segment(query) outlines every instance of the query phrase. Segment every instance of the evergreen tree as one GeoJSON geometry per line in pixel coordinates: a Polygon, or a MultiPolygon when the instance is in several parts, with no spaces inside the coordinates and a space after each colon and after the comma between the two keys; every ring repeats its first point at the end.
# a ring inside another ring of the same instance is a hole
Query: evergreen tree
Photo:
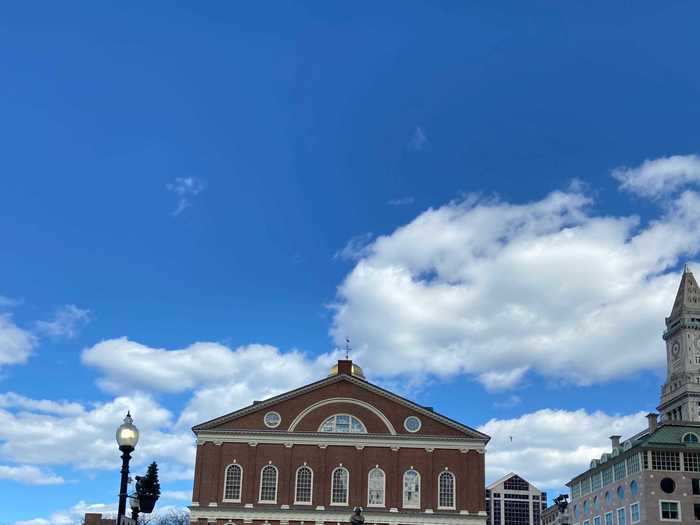
{"type": "Polygon", "coordinates": [[[155,461],[149,465],[145,476],[138,478],[136,489],[139,495],[145,495],[157,498],[160,496],[160,485],[158,475],[158,467],[155,461]]]}

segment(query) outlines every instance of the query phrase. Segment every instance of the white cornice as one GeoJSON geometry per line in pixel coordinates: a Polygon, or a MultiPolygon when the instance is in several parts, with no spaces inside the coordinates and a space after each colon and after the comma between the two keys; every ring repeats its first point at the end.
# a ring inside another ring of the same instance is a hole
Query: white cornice
{"type": "MultiPolygon", "coordinates": [[[[352,512],[350,509],[317,511],[295,509],[293,510],[222,508],[203,509],[195,507],[190,507],[191,519],[193,523],[198,519],[217,520],[243,520],[247,522],[251,520],[280,521],[301,521],[313,523],[334,522],[347,523],[352,512]]],[[[364,514],[366,522],[396,525],[486,525],[486,513],[457,513],[453,514],[441,513],[399,512],[366,511],[364,514]]]]}
{"type": "MultiPolygon", "coordinates": [[[[302,445],[329,446],[404,448],[431,449],[449,449],[465,451],[474,450],[482,453],[485,449],[485,444],[482,440],[457,438],[418,438],[414,436],[405,436],[401,435],[393,436],[365,434],[350,434],[346,435],[329,433],[255,433],[254,438],[256,444],[302,445]]],[[[231,443],[250,443],[252,437],[250,432],[230,431],[200,431],[197,438],[197,443],[220,441],[231,443]]]]}

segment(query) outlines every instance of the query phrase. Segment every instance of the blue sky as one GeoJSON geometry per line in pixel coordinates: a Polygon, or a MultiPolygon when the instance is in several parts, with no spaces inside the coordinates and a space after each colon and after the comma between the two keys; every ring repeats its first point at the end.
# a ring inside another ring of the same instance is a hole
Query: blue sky
{"type": "Polygon", "coordinates": [[[353,340],[354,354],[372,379],[494,436],[488,458],[490,480],[510,469],[554,492],[590,457],[601,454],[614,428],[628,435],[643,423],[640,413],[654,409],[664,374],[663,317],[670,311],[682,264],[697,257],[700,83],[695,3],[425,2],[323,2],[94,4],[25,2],[5,5],[0,20],[0,243],[0,412],[7,423],[0,433],[0,488],[7,499],[0,522],[67,523],[86,508],[110,508],[117,490],[118,455],[110,440],[127,406],[145,432],[135,469],[156,458],[164,469],[164,505],[187,505],[192,445],[187,425],[322,376],[346,335],[353,340]],[[548,449],[570,454],[570,462],[548,466],[548,449]],[[588,430],[570,439],[559,429],[574,424],[588,430]],[[544,459],[536,468],[523,459],[537,449],[544,459]],[[524,460],[507,465],[504,454],[524,460]]]}

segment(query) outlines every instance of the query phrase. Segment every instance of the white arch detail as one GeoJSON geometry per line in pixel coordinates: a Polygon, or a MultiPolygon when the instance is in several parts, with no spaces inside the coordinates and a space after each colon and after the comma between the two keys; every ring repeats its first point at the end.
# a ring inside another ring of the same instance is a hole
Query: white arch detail
{"type": "Polygon", "coordinates": [[[396,430],[386,416],[382,412],[372,405],[363,401],[350,398],[331,398],[319,401],[307,407],[297,415],[290,425],[288,431],[290,432],[294,431],[303,418],[311,412],[319,408],[330,404],[341,403],[347,403],[363,407],[379,417],[386,426],[391,435],[397,435],[396,430]]]}

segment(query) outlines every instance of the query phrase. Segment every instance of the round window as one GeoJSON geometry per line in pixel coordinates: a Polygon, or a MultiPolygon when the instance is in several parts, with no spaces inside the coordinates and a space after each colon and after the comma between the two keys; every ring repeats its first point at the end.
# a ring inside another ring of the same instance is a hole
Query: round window
{"type": "Polygon", "coordinates": [[[420,430],[422,424],[420,419],[415,416],[408,416],[404,421],[404,426],[407,431],[414,433],[420,430]]]}
{"type": "Polygon", "coordinates": [[[638,484],[636,480],[632,480],[630,484],[630,490],[632,495],[635,496],[638,494],[638,484]]]}
{"type": "Polygon", "coordinates": [[[274,428],[278,427],[281,422],[281,417],[279,413],[272,411],[265,413],[264,420],[264,424],[270,428],[274,428]]]}
{"type": "Polygon", "coordinates": [[[660,486],[661,490],[667,494],[671,494],[675,491],[676,485],[673,479],[669,478],[663,478],[660,483],[660,486]]]}

